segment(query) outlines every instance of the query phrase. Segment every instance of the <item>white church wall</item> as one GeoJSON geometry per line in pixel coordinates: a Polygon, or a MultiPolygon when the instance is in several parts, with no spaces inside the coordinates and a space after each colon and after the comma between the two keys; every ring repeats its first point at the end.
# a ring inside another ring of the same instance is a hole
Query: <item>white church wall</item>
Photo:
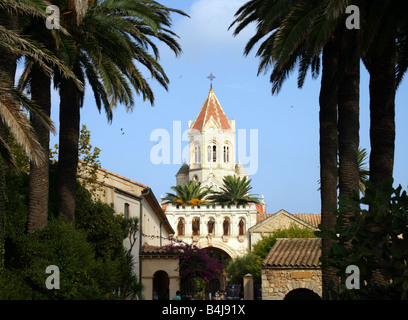
{"type": "Polygon", "coordinates": [[[235,257],[243,255],[248,252],[249,246],[248,229],[256,224],[256,218],[257,210],[254,204],[242,206],[198,206],[193,207],[188,206],[184,207],[180,206],[168,205],[165,212],[167,217],[175,232],[175,237],[187,243],[195,243],[199,248],[211,247],[215,247],[223,250],[228,253],[231,257],[235,257]],[[195,218],[199,218],[200,224],[200,230],[198,235],[194,235],[192,226],[195,218]],[[180,218],[184,219],[184,235],[179,235],[178,224],[180,218]],[[224,230],[223,223],[225,219],[229,219],[229,227],[228,234],[224,236],[224,230]],[[214,230],[209,234],[208,223],[211,218],[214,222],[214,230]],[[243,233],[244,234],[240,235],[239,225],[241,218],[244,222],[243,233]]]}

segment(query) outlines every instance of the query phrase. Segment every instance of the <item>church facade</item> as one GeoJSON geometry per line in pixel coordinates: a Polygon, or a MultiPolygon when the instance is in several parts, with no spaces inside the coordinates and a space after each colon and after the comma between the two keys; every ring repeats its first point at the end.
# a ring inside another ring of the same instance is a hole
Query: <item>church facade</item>
{"type": "MultiPolygon", "coordinates": [[[[188,180],[201,182],[202,186],[209,187],[218,192],[223,185],[223,177],[230,175],[241,177],[248,177],[247,172],[240,162],[236,162],[236,132],[235,121],[228,119],[216,96],[212,86],[195,120],[189,122],[188,132],[189,140],[189,164],[184,163],[176,175],[176,185],[184,184],[188,180]]],[[[248,230],[257,223],[257,215],[260,211],[264,212],[264,205],[249,204],[242,206],[178,206],[170,204],[165,206],[165,213],[171,225],[175,231],[175,237],[187,243],[192,243],[201,248],[209,248],[220,251],[231,258],[243,255],[248,252],[251,246],[248,230]]]]}

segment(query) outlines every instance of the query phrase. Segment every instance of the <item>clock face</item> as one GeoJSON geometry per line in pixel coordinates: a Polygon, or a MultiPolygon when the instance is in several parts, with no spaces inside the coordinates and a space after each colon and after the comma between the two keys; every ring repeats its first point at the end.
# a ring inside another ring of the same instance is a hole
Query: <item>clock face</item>
{"type": "Polygon", "coordinates": [[[209,127],[209,132],[211,132],[211,134],[214,130],[214,128],[212,126],[210,129],[209,127]]]}

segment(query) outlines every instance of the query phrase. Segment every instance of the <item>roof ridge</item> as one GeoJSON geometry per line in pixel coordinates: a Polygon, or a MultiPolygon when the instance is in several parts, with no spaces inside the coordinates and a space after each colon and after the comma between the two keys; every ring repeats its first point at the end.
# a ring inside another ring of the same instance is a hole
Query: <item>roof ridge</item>
{"type": "Polygon", "coordinates": [[[130,179],[113,172],[108,170],[101,167],[99,167],[98,170],[105,172],[121,179],[129,182],[140,186],[144,188],[149,188],[149,187],[136,181],[130,179]]]}

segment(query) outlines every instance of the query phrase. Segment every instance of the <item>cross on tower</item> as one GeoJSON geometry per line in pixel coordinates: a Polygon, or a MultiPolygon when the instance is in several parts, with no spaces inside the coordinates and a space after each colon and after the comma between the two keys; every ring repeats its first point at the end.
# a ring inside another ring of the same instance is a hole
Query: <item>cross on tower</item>
{"type": "Polygon", "coordinates": [[[211,90],[212,88],[212,82],[215,77],[212,73],[206,78],[210,79],[211,83],[211,90]]]}

